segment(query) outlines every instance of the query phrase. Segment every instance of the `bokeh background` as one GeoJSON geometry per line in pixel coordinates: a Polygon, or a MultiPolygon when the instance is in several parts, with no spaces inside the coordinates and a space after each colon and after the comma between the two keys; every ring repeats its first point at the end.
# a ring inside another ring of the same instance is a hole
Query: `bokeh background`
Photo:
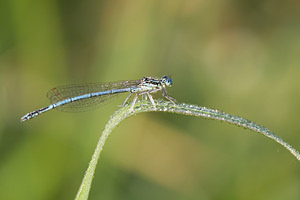
{"type": "MultiPolygon", "coordinates": [[[[214,108],[249,119],[266,127],[282,137],[300,151],[300,1],[294,0],[243,0],[218,0],[208,1],[186,0],[152,0],[148,1],[130,0],[53,1],[5,0],[0,3],[0,199],[6,200],[24,199],[74,199],[102,130],[110,117],[125,98],[126,93],[116,101],[95,111],[80,113],[68,113],[53,111],[25,123],[19,123],[19,118],[28,112],[50,104],[44,94],[54,86],[77,83],[139,79],[144,76],[172,75],[174,86],[168,89],[170,95],[179,101],[214,108]]],[[[285,149],[273,141],[254,132],[220,122],[184,116],[161,113],[148,113],[134,116],[121,123],[114,131],[105,144],[93,182],[89,199],[185,199],[213,199],[300,200],[300,163],[285,149]]]]}

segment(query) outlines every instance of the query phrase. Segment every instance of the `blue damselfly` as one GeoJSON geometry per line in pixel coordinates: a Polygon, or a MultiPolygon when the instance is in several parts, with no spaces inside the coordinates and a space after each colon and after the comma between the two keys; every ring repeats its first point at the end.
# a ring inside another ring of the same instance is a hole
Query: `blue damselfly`
{"type": "Polygon", "coordinates": [[[50,100],[51,105],[48,106],[29,113],[21,118],[21,122],[31,119],[47,111],[51,110],[55,108],[62,111],[73,112],[83,111],[90,110],[105,104],[110,100],[115,98],[118,94],[122,93],[129,92],[128,97],[124,100],[123,106],[125,106],[127,101],[133,93],[136,94],[132,101],[131,108],[132,112],[135,104],[139,95],[143,95],[148,96],[155,109],[156,109],[155,103],[151,94],[156,92],[162,90],[162,94],[165,98],[169,100],[175,105],[175,100],[167,95],[166,86],[172,86],[172,79],[167,76],[164,76],[161,78],[144,77],[140,80],[134,80],[122,81],[106,83],[96,83],[82,84],[62,86],[53,88],[47,93],[47,96],[50,100]]]}

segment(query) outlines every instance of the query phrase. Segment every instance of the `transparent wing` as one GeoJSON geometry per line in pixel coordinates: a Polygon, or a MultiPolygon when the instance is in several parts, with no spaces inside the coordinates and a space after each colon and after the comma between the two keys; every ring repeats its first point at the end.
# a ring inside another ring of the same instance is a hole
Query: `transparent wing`
{"type": "MultiPolygon", "coordinates": [[[[61,86],[53,88],[48,92],[46,96],[50,99],[51,104],[54,104],[65,99],[66,99],[86,94],[97,92],[105,91],[109,90],[126,88],[136,86],[140,83],[140,80],[136,80],[132,81],[123,81],[107,83],[94,83],[80,84],[61,86]]],[[[116,99],[119,93],[105,95],[89,98],[83,99],[76,101],[60,106],[55,108],[62,111],[71,112],[78,112],[90,110],[97,108],[110,102],[116,99]]]]}

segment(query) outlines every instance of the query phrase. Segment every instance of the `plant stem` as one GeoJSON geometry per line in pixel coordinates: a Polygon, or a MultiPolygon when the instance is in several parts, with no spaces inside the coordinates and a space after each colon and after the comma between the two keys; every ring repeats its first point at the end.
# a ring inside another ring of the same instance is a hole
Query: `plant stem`
{"type": "Polygon", "coordinates": [[[283,146],[287,149],[300,161],[300,156],[299,152],[286,142],[278,136],[273,133],[268,129],[264,127],[246,119],[233,115],[228,114],[221,111],[184,103],[175,105],[173,103],[160,100],[155,100],[156,106],[156,110],[154,110],[153,105],[148,101],[142,100],[144,101],[138,101],[134,106],[134,112],[130,111],[131,104],[121,108],[115,112],[107,124],[99,140],[96,148],[82,182],[75,199],[81,199],[79,200],[88,199],[89,192],[90,190],[92,181],[98,160],[104,144],[107,138],[112,131],[122,120],[135,114],[146,112],[154,111],[167,112],[186,115],[201,117],[222,121],[242,127],[249,129],[262,134],[274,140],[283,146]]]}

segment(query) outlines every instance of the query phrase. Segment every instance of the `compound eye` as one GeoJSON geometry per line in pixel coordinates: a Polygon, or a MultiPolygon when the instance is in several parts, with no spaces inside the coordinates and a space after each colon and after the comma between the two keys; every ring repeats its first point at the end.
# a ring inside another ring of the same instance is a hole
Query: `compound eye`
{"type": "Polygon", "coordinates": [[[166,80],[166,84],[167,86],[171,86],[172,84],[172,79],[169,78],[166,80]]]}
{"type": "Polygon", "coordinates": [[[167,86],[171,86],[172,84],[172,79],[165,75],[165,77],[164,75],[161,79],[162,83],[163,83],[167,86]]]}

